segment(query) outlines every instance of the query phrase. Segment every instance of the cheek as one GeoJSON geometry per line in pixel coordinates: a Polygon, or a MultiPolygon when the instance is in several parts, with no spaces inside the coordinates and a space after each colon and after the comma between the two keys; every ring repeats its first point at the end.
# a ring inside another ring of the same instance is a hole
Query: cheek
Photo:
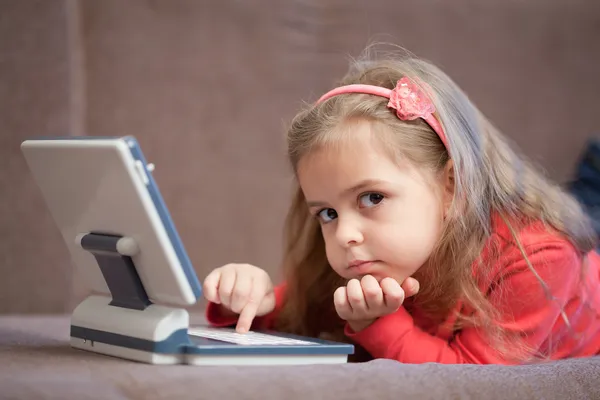
{"type": "Polygon", "coordinates": [[[337,246],[333,237],[329,237],[328,235],[324,233],[323,236],[325,240],[325,247],[326,251],[327,259],[332,268],[336,269],[339,268],[341,253],[339,246],[337,246]]]}
{"type": "Polygon", "coordinates": [[[335,239],[334,235],[334,231],[328,232],[326,228],[323,231],[323,237],[325,241],[325,247],[327,259],[328,262],[331,267],[338,275],[343,276],[347,261],[346,256],[344,249],[340,247],[335,239]]]}
{"type": "Polygon", "coordinates": [[[417,197],[414,201],[406,202],[392,211],[393,217],[389,219],[377,233],[378,241],[384,245],[383,250],[397,259],[399,264],[410,265],[414,264],[419,266],[426,261],[440,237],[443,218],[439,203],[423,197],[417,197]]]}

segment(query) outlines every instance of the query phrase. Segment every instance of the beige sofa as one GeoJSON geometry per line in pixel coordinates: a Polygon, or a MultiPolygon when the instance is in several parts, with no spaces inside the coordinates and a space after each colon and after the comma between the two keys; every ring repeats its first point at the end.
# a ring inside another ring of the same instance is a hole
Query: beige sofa
{"type": "MultiPolygon", "coordinates": [[[[0,393],[21,393],[24,398],[166,398],[174,395],[235,398],[325,397],[325,388],[336,387],[336,395],[348,397],[425,398],[600,398],[598,359],[591,359],[516,368],[435,365],[409,366],[381,360],[335,368],[264,369],[207,369],[152,367],[77,352],[68,348],[68,314],[88,290],[74,271],[64,246],[19,153],[19,143],[32,135],[136,135],[156,169],[154,173],[199,276],[226,262],[245,261],[261,265],[278,279],[281,227],[288,199],[291,176],[284,159],[283,128],[303,100],[313,100],[344,72],[348,56],[357,54],[372,40],[397,43],[437,63],[458,81],[489,117],[553,177],[562,182],[571,178],[577,156],[588,138],[597,134],[600,3],[594,0],[471,1],[373,0],[368,1],[310,0],[201,2],[192,0],[54,0],[8,0],[0,3],[0,138],[0,190],[2,194],[0,262],[0,333],[0,366],[0,393]],[[237,385],[226,387],[221,378],[233,378],[237,385]]],[[[202,303],[190,310],[201,314],[202,303]]]]}

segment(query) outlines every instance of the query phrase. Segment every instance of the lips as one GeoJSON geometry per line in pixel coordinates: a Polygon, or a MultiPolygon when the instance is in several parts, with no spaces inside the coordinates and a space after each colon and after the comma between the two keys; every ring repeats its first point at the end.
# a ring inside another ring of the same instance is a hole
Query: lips
{"type": "Polygon", "coordinates": [[[354,260],[348,264],[348,267],[350,271],[356,274],[362,275],[364,274],[368,274],[375,262],[376,261],[358,260],[354,260]]]}

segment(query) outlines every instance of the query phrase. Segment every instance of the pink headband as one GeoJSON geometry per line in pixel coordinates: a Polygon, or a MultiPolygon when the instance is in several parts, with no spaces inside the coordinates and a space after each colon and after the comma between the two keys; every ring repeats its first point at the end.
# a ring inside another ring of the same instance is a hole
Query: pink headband
{"type": "Polygon", "coordinates": [[[327,99],[340,94],[353,93],[362,93],[376,95],[390,99],[387,106],[396,110],[396,114],[400,120],[413,120],[417,118],[422,118],[437,134],[447,149],[449,149],[445,133],[440,123],[433,115],[435,111],[435,107],[430,98],[415,84],[406,77],[402,77],[397,83],[396,87],[392,90],[378,86],[358,84],[353,84],[336,88],[323,95],[316,103],[321,103],[327,99]]]}

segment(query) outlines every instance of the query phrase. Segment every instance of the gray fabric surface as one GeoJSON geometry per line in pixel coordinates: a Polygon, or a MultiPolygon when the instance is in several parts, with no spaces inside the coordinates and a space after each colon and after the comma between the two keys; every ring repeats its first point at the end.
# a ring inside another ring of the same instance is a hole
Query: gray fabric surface
{"type": "Polygon", "coordinates": [[[513,367],[495,366],[452,366],[432,364],[406,365],[387,360],[377,360],[365,363],[336,366],[240,367],[155,366],[127,361],[72,349],[68,344],[69,321],[67,316],[22,317],[0,317],[0,399],[222,399],[360,399],[516,399],[600,399],[600,358],[569,360],[542,365],[513,367]]]}

